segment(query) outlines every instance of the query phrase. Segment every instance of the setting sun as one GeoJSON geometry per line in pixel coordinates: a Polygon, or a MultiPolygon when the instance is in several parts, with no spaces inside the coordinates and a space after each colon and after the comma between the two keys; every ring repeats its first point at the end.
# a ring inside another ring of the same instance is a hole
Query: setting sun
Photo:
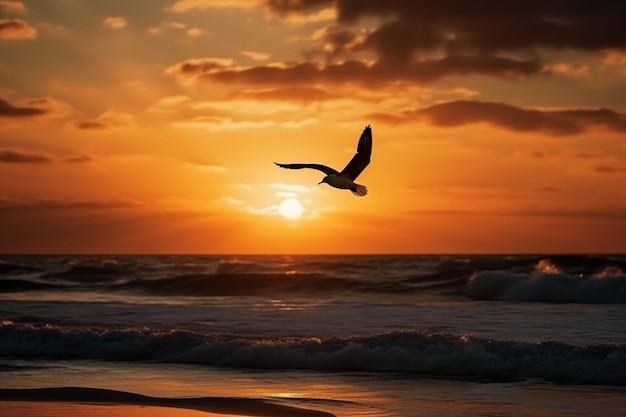
{"type": "Polygon", "coordinates": [[[278,209],[279,213],[284,217],[290,219],[296,219],[301,217],[303,213],[304,209],[299,201],[293,198],[288,198],[283,201],[280,205],[278,209]]]}

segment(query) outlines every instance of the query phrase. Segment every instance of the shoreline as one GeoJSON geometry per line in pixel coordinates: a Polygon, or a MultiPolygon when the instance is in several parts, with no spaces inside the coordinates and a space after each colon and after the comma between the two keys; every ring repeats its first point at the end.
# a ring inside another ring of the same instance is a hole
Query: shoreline
{"type": "Polygon", "coordinates": [[[262,399],[225,397],[204,397],[182,398],[153,397],[129,392],[95,388],[65,387],[52,387],[50,388],[0,389],[0,401],[18,401],[34,403],[43,402],[66,403],[88,405],[116,405],[173,408],[192,410],[211,413],[256,417],[336,417],[335,415],[327,412],[275,404],[262,399]]]}

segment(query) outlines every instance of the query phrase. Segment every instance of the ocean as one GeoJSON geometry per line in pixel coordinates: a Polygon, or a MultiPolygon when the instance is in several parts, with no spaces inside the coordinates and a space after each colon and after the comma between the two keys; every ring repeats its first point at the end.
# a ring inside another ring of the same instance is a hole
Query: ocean
{"type": "Polygon", "coordinates": [[[4,416],[49,416],[75,413],[71,407],[82,407],[82,415],[107,415],[116,406],[114,415],[141,415],[141,409],[169,410],[171,416],[247,415],[288,416],[626,416],[626,255],[502,255],[208,256],[34,256],[0,255],[0,398],[4,416]]]}

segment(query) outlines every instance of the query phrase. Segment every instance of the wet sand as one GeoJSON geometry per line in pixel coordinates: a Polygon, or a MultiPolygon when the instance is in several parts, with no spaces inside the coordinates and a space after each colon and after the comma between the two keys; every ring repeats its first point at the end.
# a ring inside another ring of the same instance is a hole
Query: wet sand
{"type": "Polygon", "coordinates": [[[30,416],[43,417],[63,415],[75,415],[104,416],[114,412],[116,416],[129,416],[154,415],[155,408],[170,409],[167,413],[158,415],[189,417],[228,415],[256,417],[336,417],[330,413],[275,404],[264,400],[249,398],[228,398],[212,397],[176,398],[154,397],[120,391],[92,388],[59,387],[59,388],[13,389],[0,389],[0,401],[3,401],[2,408],[10,416],[30,416]],[[74,410],[67,410],[68,406],[74,410]],[[114,410],[109,407],[115,406],[114,410]]]}

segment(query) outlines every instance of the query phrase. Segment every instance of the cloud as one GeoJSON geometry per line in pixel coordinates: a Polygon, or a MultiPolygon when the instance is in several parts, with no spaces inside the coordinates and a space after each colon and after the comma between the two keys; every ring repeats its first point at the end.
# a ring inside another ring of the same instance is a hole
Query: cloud
{"type": "Polygon", "coordinates": [[[27,9],[23,2],[19,1],[0,0],[0,13],[23,13],[27,11],[27,9]]]}
{"type": "Polygon", "coordinates": [[[272,120],[236,120],[230,117],[214,116],[197,116],[187,120],[180,121],[172,123],[174,127],[184,129],[196,129],[214,131],[228,131],[254,129],[263,129],[275,127],[290,129],[297,129],[318,123],[317,120],[309,118],[300,120],[289,120],[281,122],[276,122],[272,120]]]}
{"type": "Polygon", "coordinates": [[[212,131],[225,131],[234,130],[257,129],[267,128],[275,126],[275,122],[267,120],[263,121],[255,121],[243,120],[237,121],[227,117],[211,116],[197,116],[189,120],[176,122],[173,125],[178,128],[187,129],[200,129],[212,131]]]}
{"type": "Polygon", "coordinates": [[[590,71],[588,65],[582,65],[578,67],[574,67],[573,65],[564,63],[559,63],[555,64],[551,64],[544,66],[544,71],[550,74],[559,75],[574,79],[586,77],[590,75],[590,71]]]}
{"type": "Polygon", "coordinates": [[[592,159],[603,158],[605,155],[601,153],[595,153],[580,151],[582,152],[577,152],[569,154],[570,157],[580,159],[592,159]]]}
{"type": "Polygon", "coordinates": [[[326,21],[337,20],[337,10],[333,7],[328,7],[320,10],[316,12],[310,13],[304,15],[300,14],[290,14],[285,17],[284,22],[291,24],[305,24],[326,21]]]}
{"type": "Polygon", "coordinates": [[[204,33],[204,31],[198,28],[197,28],[194,27],[189,29],[185,32],[186,36],[193,38],[199,37],[203,35],[204,33]]]}
{"type": "Polygon", "coordinates": [[[249,184],[243,183],[238,183],[240,184],[235,184],[236,186],[237,187],[243,190],[248,191],[252,190],[253,188],[253,186],[249,184]]]}
{"type": "Polygon", "coordinates": [[[230,170],[226,167],[207,162],[199,161],[186,161],[186,165],[187,164],[194,168],[202,170],[213,173],[228,173],[230,170]]]}
{"type": "Polygon", "coordinates": [[[61,209],[102,209],[134,207],[142,206],[141,202],[125,199],[65,199],[67,200],[41,198],[43,199],[0,199],[0,209],[6,210],[15,209],[29,209],[38,210],[61,209]]]}
{"type": "Polygon", "coordinates": [[[259,1],[253,0],[177,0],[170,6],[165,9],[172,12],[187,12],[193,10],[202,10],[228,8],[241,8],[250,9],[259,6],[259,1]]]}
{"type": "Polygon", "coordinates": [[[64,37],[70,36],[72,32],[68,28],[61,24],[54,24],[42,22],[38,24],[41,29],[48,34],[55,36],[64,37]]]}
{"type": "Polygon", "coordinates": [[[162,22],[159,26],[152,27],[148,29],[148,33],[155,35],[161,34],[165,30],[173,30],[184,31],[186,36],[192,38],[199,37],[205,34],[205,31],[196,27],[192,27],[190,28],[184,23],[173,21],[162,22]]]}
{"type": "Polygon", "coordinates": [[[129,114],[117,112],[110,110],[93,119],[77,121],[73,125],[82,130],[100,130],[112,128],[129,127],[134,124],[134,117],[129,114]]]}
{"type": "Polygon", "coordinates": [[[301,128],[317,124],[319,122],[315,119],[311,118],[306,118],[308,119],[296,120],[291,120],[280,123],[280,127],[290,129],[301,129],[301,128]]]}
{"type": "Polygon", "coordinates": [[[274,194],[278,197],[285,198],[295,198],[299,197],[299,194],[291,192],[279,191],[274,194]]]}
{"type": "Polygon", "coordinates": [[[0,19],[0,40],[14,40],[37,39],[37,30],[26,22],[20,19],[0,19]]]}
{"type": "Polygon", "coordinates": [[[571,135],[585,132],[589,127],[603,127],[614,132],[626,132],[626,115],[605,108],[589,109],[542,110],[521,108],[502,103],[460,100],[437,104],[419,109],[406,111],[396,114],[374,113],[367,116],[371,119],[390,124],[398,124],[425,121],[435,126],[442,127],[455,127],[477,123],[487,123],[498,127],[520,132],[540,131],[551,135],[571,135]]]}
{"type": "Polygon", "coordinates": [[[63,104],[52,99],[45,98],[41,99],[32,99],[23,101],[23,104],[14,104],[0,97],[0,117],[11,118],[26,118],[48,114],[60,109],[65,106],[63,104]]]}
{"type": "Polygon", "coordinates": [[[295,193],[297,194],[308,193],[312,191],[312,188],[305,186],[297,184],[274,183],[268,185],[269,188],[285,192],[295,193]]]}
{"type": "Polygon", "coordinates": [[[227,168],[222,166],[212,165],[194,165],[197,167],[203,170],[214,173],[228,173],[230,170],[227,168]]]}
{"type": "Polygon", "coordinates": [[[251,51],[240,51],[241,54],[253,60],[258,61],[265,61],[269,59],[270,55],[267,53],[251,51]]]}
{"type": "Polygon", "coordinates": [[[561,219],[566,218],[598,221],[621,220],[626,220],[626,207],[613,206],[602,208],[578,208],[558,209],[548,208],[528,209],[506,210],[487,210],[483,211],[463,210],[440,210],[436,209],[432,210],[421,210],[412,212],[411,216],[430,215],[453,216],[508,216],[534,218],[556,218],[561,219]]]}
{"type": "Polygon", "coordinates": [[[169,22],[162,22],[159,26],[155,26],[148,29],[149,33],[154,35],[162,33],[164,29],[179,30],[185,30],[187,27],[187,25],[183,23],[179,22],[171,21],[167,21],[169,22]]]}
{"type": "Polygon", "coordinates": [[[610,50],[606,52],[603,62],[606,66],[616,68],[624,75],[626,75],[626,50],[610,50]]]}
{"type": "Polygon", "coordinates": [[[177,107],[184,104],[191,102],[191,97],[184,95],[178,95],[172,96],[165,97],[161,99],[156,103],[156,107],[164,108],[177,107]]]}
{"type": "Polygon", "coordinates": [[[329,93],[323,89],[315,87],[288,87],[284,88],[276,88],[262,89],[246,90],[240,91],[234,94],[234,97],[239,98],[246,98],[261,101],[295,101],[310,102],[323,101],[343,98],[344,97],[329,93]]]}
{"type": "Polygon", "coordinates": [[[311,41],[318,41],[322,44],[321,51],[312,50],[306,52],[306,56],[314,56],[318,53],[320,53],[328,59],[332,59],[339,56],[340,57],[346,53],[356,48],[362,44],[364,40],[363,33],[354,32],[351,28],[347,29],[339,26],[330,26],[316,30],[311,36],[311,41]]]}
{"type": "Polygon", "coordinates": [[[467,4],[452,0],[385,1],[283,0],[266,0],[267,8],[280,15],[297,13],[309,14],[326,7],[337,7],[339,22],[352,23],[361,18],[374,17],[381,18],[383,23],[370,35],[371,45],[382,53],[387,48],[392,55],[400,52],[409,53],[427,50],[443,49],[455,52],[533,50],[539,48],[601,50],[606,48],[626,46],[626,33],[623,29],[623,17],[626,13],[626,4],[609,0],[601,0],[594,2],[578,2],[567,6],[555,1],[531,2],[475,2],[467,4]]]}
{"type": "Polygon", "coordinates": [[[358,84],[370,87],[396,81],[404,81],[422,83],[432,82],[447,76],[477,74],[507,77],[523,77],[541,73],[543,66],[533,60],[523,60],[501,57],[454,56],[424,60],[405,65],[388,65],[384,63],[359,60],[350,60],[337,63],[321,64],[305,62],[288,65],[270,65],[251,67],[237,67],[210,59],[196,59],[180,62],[168,68],[165,74],[185,80],[196,80],[230,84],[264,85],[268,86],[326,84],[335,85],[358,84]]]}
{"type": "Polygon", "coordinates": [[[559,188],[551,186],[544,186],[537,189],[535,190],[544,193],[561,193],[563,190],[559,188]]]}
{"type": "Polygon", "coordinates": [[[271,12],[285,19],[296,16],[304,19],[328,9],[336,13],[336,24],[315,33],[312,40],[320,43],[319,47],[304,53],[315,54],[324,53],[335,61],[335,65],[318,66],[311,62],[285,65],[281,68],[263,66],[247,68],[217,70],[201,78],[221,82],[275,85],[317,83],[361,83],[369,86],[397,82],[428,83],[452,76],[476,74],[499,77],[559,76],[573,78],[588,76],[589,67],[551,61],[558,51],[600,52],[608,49],[625,50],[626,42],[622,16],[626,15],[626,3],[609,0],[594,2],[578,2],[565,8],[558,2],[475,2],[470,5],[453,0],[384,1],[288,0],[264,0],[264,6],[271,12]]]}
{"type": "Polygon", "coordinates": [[[235,198],[231,196],[225,196],[215,200],[216,203],[231,206],[241,211],[249,214],[254,215],[270,216],[279,214],[278,209],[278,205],[274,204],[259,208],[243,200],[235,198]]]}
{"type": "Polygon", "coordinates": [[[536,151],[532,151],[526,152],[524,154],[529,157],[538,159],[542,159],[546,157],[547,156],[545,152],[534,150],[536,151]]]}
{"type": "Polygon", "coordinates": [[[169,67],[164,71],[165,75],[172,76],[184,79],[197,77],[200,74],[209,74],[229,67],[233,65],[233,60],[229,58],[214,58],[211,57],[207,58],[194,58],[183,61],[169,67]]]}
{"type": "Polygon", "coordinates": [[[606,154],[598,152],[587,152],[583,151],[575,152],[552,152],[548,153],[543,151],[534,150],[530,151],[521,152],[522,155],[528,157],[537,159],[541,159],[559,157],[564,157],[568,158],[589,160],[590,159],[601,159],[606,157],[606,154]]]}
{"type": "Polygon", "coordinates": [[[70,163],[84,163],[91,162],[95,159],[94,158],[88,155],[81,154],[79,155],[71,155],[64,158],[64,161],[70,163]]]}
{"type": "Polygon", "coordinates": [[[47,155],[40,153],[36,153],[31,151],[16,149],[0,149],[0,163],[32,164],[48,163],[53,162],[53,158],[47,155]]]}
{"type": "Polygon", "coordinates": [[[29,164],[40,164],[55,163],[59,161],[70,163],[85,163],[93,161],[95,159],[88,155],[81,154],[71,155],[63,157],[56,156],[52,156],[44,152],[14,148],[0,148],[0,163],[29,164]]]}
{"type": "Polygon", "coordinates": [[[123,29],[123,28],[127,27],[128,23],[128,22],[124,17],[116,16],[114,17],[108,17],[104,19],[103,24],[108,27],[115,30],[123,29]]]}
{"type": "Polygon", "coordinates": [[[603,166],[598,166],[594,167],[594,171],[598,173],[605,174],[621,174],[626,173],[626,167],[617,167],[609,166],[601,165],[603,166]]]}

